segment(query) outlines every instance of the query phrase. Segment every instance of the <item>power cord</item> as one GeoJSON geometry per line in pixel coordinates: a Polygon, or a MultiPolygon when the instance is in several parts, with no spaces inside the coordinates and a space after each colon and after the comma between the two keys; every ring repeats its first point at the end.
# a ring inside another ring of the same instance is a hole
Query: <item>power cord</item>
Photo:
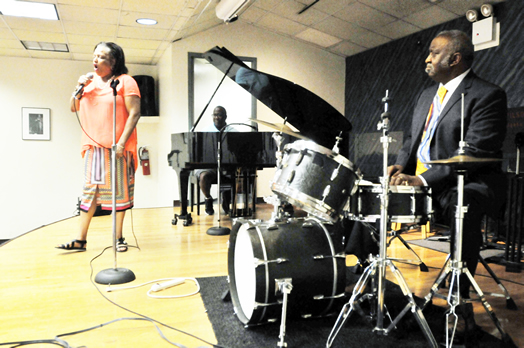
{"type": "Polygon", "coordinates": [[[114,288],[111,288],[110,284],[106,289],[106,292],[111,292],[121,290],[127,290],[137,288],[153,283],[155,283],[150,289],[147,293],[149,297],[162,299],[177,298],[187,297],[192,296],[200,292],[200,286],[198,282],[195,278],[162,278],[134,286],[114,288]],[[197,288],[194,292],[187,294],[182,295],[166,296],[162,296],[154,295],[151,293],[156,292],[176,286],[185,283],[186,279],[194,282],[197,288]],[[158,283],[162,281],[166,281],[163,283],[158,283]]]}
{"type": "MultiPolygon", "coordinates": [[[[178,332],[196,339],[205,343],[215,348],[225,348],[225,347],[218,345],[213,344],[201,338],[189,333],[168,325],[157,320],[142,314],[129,309],[113,301],[104,295],[102,291],[98,287],[95,283],[93,279],[93,261],[100,257],[104,252],[111,247],[106,247],[96,256],[90,261],[90,267],[91,271],[90,276],[90,280],[93,285],[100,295],[109,302],[117,307],[140,317],[136,320],[143,318],[144,319],[153,323],[158,323],[158,324],[178,332]]],[[[168,341],[170,344],[174,344],[172,342],[168,341]]],[[[182,345],[178,347],[183,347],[182,345]]]]}

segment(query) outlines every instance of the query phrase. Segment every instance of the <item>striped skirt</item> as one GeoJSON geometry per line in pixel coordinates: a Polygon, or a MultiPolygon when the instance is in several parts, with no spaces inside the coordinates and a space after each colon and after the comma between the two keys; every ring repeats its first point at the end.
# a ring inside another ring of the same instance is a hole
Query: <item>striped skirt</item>
{"type": "MultiPolygon", "coordinates": [[[[85,160],[84,172],[85,176],[83,191],[80,204],[80,210],[87,212],[95,200],[97,205],[101,205],[103,210],[112,210],[111,170],[111,149],[95,147],[93,147],[86,151],[84,156],[85,160]]],[[[127,151],[123,157],[116,159],[116,211],[124,211],[133,207],[134,197],[135,172],[134,171],[135,165],[132,153],[127,151]]]]}

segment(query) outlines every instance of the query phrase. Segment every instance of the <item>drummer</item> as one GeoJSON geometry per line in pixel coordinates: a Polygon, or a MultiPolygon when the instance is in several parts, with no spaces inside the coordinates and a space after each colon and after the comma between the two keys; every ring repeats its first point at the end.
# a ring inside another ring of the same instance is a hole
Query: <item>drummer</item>
{"type": "MultiPolygon", "coordinates": [[[[437,83],[421,92],[415,105],[411,130],[394,164],[387,169],[391,185],[429,186],[432,190],[433,204],[436,214],[436,221],[446,224],[454,231],[457,196],[457,179],[452,167],[444,165],[429,165],[423,163],[433,160],[448,159],[458,155],[459,144],[461,135],[461,99],[464,94],[464,124],[468,127],[464,130],[465,156],[498,159],[502,158],[502,147],[506,131],[507,105],[506,94],[501,88],[479,78],[471,69],[474,58],[474,47],[467,33],[456,30],[442,31],[432,40],[426,60],[426,74],[437,83]]],[[[492,161],[469,168],[466,177],[464,191],[464,206],[468,207],[463,222],[463,253],[462,258],[471,274],[475,274],[482,242],[481,221],[484,215],[496,217],[502,207],[506,191],[506,179],[500,167],[500,162],[492,161]]],[[[471,302],[461,309],[462,315],[456,335],[471,341],[475,336],[473,332],[475,324],[471,302]]],[[[470,281],[463,274],[460,283],[460,293],[462,298],[469,298],[470,281]]],[[[454,250],[454,239],[452,234],[450,250],[454,250]]]]}

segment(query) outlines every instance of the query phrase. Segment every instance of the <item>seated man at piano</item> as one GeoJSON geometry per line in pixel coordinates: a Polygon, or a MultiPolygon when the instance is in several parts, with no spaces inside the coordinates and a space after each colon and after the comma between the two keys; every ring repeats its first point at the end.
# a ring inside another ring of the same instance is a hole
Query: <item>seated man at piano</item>
{"type": "MultiPolygon", "coordinates": [[[[212,184],[217,184],[217,171],[214,169],[205,168],[207,169],[198,169],[194,171],[194,175],[198,178],[201,191],[205,198],[205,211],[207,215],[214,215],[213,203],[213,199],[210,192],[212,184]]],[[[216,106],[213,111],[212,118],[213,116],[213,124],[204,129],[205,132],[218,132],[222,130],[225,132],[238,132],[233,126],[227,125],[226,118],[227,120],[227,110],[222,106],[216,106]]],[[[230,192],[224,192],[222,199],[222,206],[226,214],[229,214],[230,192]]]]}

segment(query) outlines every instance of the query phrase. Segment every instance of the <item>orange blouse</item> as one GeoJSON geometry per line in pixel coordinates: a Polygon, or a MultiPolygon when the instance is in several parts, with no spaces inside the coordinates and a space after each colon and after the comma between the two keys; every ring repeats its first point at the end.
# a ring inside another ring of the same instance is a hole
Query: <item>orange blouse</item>
{"type": "MultiPolygon", "coordinates": [[[[84,88],[79,108],[81,124],[84,129],[81,142],[82,146],[81,152],[83,157],[87,149],[93,146],[111,148],[113,141],[113,109],[114,101],[113,90],[109,83],[99,87],[100,81],[96,76],[94,81],[84,88]]],[[[126,73],[117,77],[120,82],[117,86],[116,107],[116,142],[118,142],[123,132],[129,114],[126,108],[124,98],[128,96],[136,95],[140,97],[140,90],[135,80],[126,73]]],[[[138,165],[137,156],[137,132],[135,128],[125,145],[125,150],[129,151],[133,154],[136,171],[138,165]]]]}

